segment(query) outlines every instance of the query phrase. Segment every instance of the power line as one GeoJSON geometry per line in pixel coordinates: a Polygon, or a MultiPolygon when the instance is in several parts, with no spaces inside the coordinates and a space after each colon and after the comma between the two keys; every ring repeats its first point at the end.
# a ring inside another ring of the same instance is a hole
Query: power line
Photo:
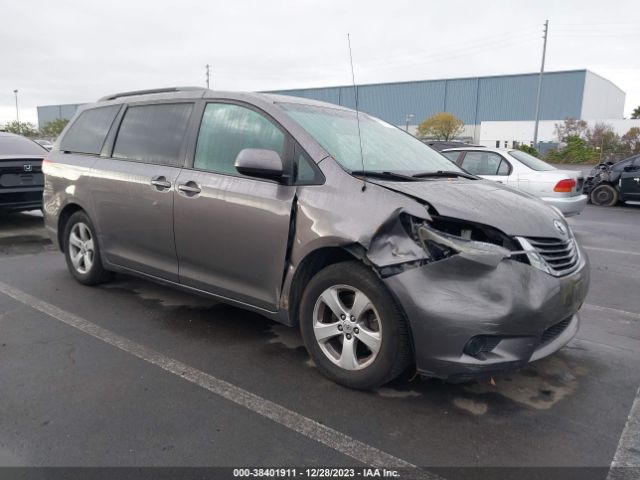
{"type": "MultiPolygon", "coordinates": [[[[396,58],[396,61],[404,62],[403,58],[407,58],[411,61],[415,61],[416,58],[425,59],[435,58],[450,55],[454,55],[461,52],[471,52],[508,44],[512,41],[533,38],[533,31],[527,32],[526,29],[508,34],[495,35],[448,46],[444,48],[439,48],[436,54],[433,47],[427,51],[413,51],[409,54],[402,55],[396,58]]],[[[390,60],[388,56],[383,57],[373,57],[368,59],[367,64],[372,65],[379,63],[389,64],[394,62],[394,60],[390,60]]]]}

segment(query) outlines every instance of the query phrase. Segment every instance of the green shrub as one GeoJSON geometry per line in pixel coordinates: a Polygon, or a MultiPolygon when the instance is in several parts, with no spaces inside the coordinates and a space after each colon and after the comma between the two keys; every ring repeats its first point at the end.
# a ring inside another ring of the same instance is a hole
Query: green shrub
{"type": "Polygon", "coordinates": [[[599,159],[600,153],[594,149],[589,147],[587,141],[579,136],[575,135],[566,136],[566,146],[561,149],[549,151],[546,156],[546,160],[555,163],[584,163],[597,162],[599,159]]]}

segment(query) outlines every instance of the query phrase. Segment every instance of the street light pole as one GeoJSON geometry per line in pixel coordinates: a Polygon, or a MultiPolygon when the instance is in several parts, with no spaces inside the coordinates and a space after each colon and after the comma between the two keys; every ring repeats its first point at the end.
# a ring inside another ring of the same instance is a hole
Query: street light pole
{"type": "Polygon", "coordinates": [[[406,117],[406,122],[405,131],[408,132],[409,124],[410,120],[414,118],[416,116],[412,114],[407,114],[406,117]]]}
{"type": "Polygon", "coordinates": [[[540,110],[541,95],[542,95],[543,78],[545,63],[547,41],[548,27],[549,22],[550,21],[546,20],[544,26],[543,47],[541,67],[539,79],[538,84],[536,104],[535,118],[534,133],[533,144],[534,148],[538,149],[538,133],[540,110]]]}
{"type": "Polygon", "coordinates": [[[15,99],[16,111],[16,115],[17,123],[18,133],[20,133],[20,123],[19,118],[18,99],[18,90],[16,89],[14,89],[15,99]]]}
{"type": "Polygon", "coordinates": [[[208,90],[210,87],[210,65],[208,64],[206,64],[206,84],[208,90]]]}

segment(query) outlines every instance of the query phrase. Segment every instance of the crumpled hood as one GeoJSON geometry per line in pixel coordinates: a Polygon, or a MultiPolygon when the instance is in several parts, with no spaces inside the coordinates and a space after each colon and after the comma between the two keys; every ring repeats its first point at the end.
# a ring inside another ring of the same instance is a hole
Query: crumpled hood
{"type": "Polygon", "coordinates": [[[553,219],[560,219],[564,221],[563,217],[542,201],[532,196],[499,183],[485,180],[447,179],[429,180],[418,182],[391,182],[368,179],[368,181],[427,202],[442,216],[460,219],[492,226],[511,236],[544,237],[561,237],[553,223],[553,219]]]}

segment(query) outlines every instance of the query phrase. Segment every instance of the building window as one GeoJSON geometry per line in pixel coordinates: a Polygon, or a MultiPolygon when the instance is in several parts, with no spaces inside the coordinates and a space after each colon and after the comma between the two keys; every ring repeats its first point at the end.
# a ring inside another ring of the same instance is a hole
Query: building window
{"type": "Polygon", "coordinates": [[[496,148],[500,148],[500,141],[498,141],[500,140],[496,141],[496,148]]]}

